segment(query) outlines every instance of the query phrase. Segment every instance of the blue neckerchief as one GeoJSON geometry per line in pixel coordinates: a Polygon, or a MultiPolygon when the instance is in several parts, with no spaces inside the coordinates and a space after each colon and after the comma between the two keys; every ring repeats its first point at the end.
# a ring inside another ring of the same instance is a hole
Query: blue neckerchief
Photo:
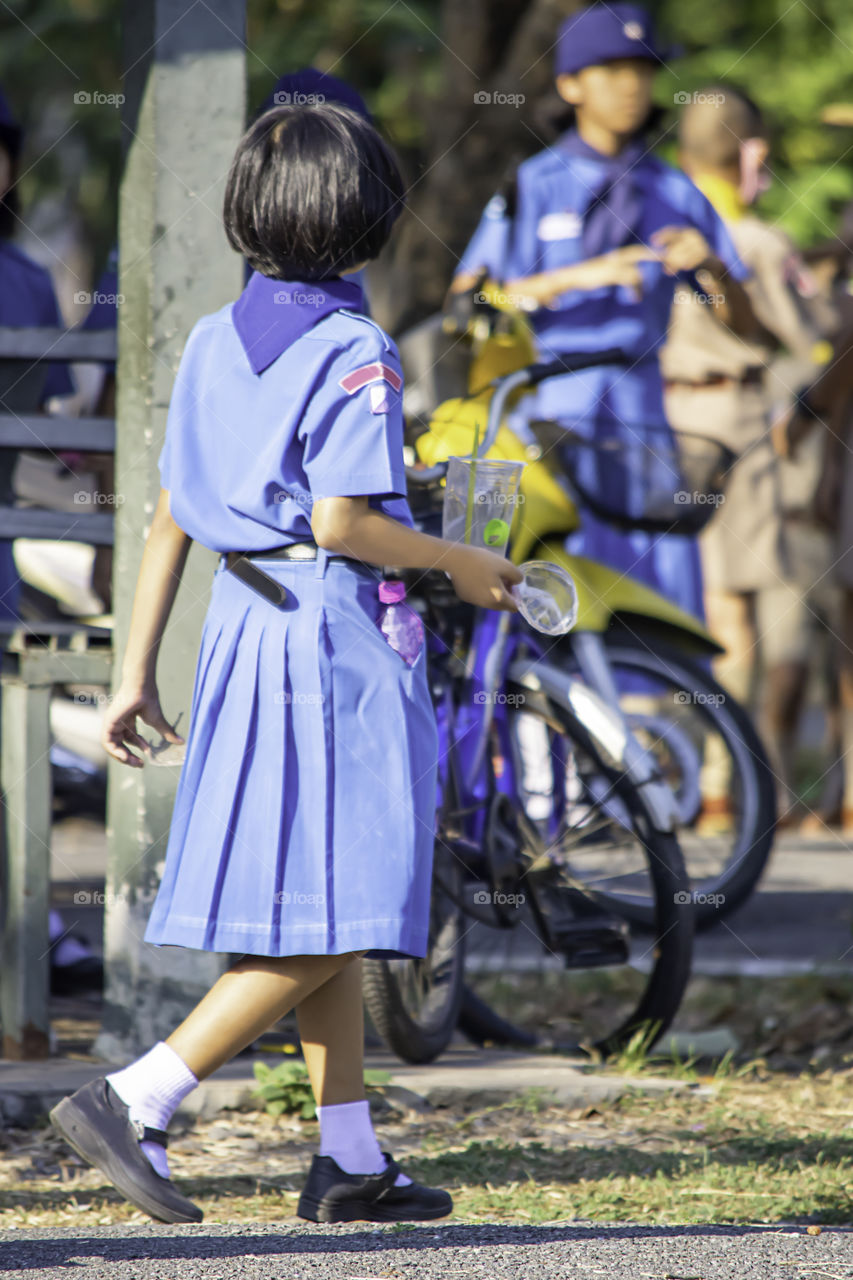
{"type": "Polygon", "coordinates": [[[641,136],[633,138],[618,155],[612,157],[603,155],[584,141],[576,130],[571,130],[560,139],[559,148],[570,156],[594,161],[600,169],[600,178],[591,185],[592,200],[583,217],[582,244],[585,257],[596,257],[613,249],[640,241],[640,224],[643,211],[643,194],[638,181],[637,166],[649,149],[647,140],[641,136]]]}
{"type": "Polygon", "coordinates": [[[268,367],[295,341],[327,315],[342,308],[358,311],[363,310],[363,294],[359,283],[345,281],[339,277],[318,281],[285,281],[267,277],[255,272],[232,308],[233,323],[254,373],[259,375],[268,367]]]}

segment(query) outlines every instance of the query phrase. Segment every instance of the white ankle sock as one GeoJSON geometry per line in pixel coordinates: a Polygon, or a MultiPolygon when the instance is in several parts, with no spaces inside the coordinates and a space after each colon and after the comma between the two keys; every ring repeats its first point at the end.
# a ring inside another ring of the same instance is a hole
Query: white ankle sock
{"type": "MultiPolygon", "coordinates": [[[[165,1130],[174,1112],[182,1100],[198,1085],[198,1080],[179,1056],[164,1042],[159,1042],[148,1053],[125,1068],[105,1078],[128,1108],[130,1119],[153,1128],[165,1130]]],[[[166,1149],[154,1142],[141,1142],[140,1147],[158,1174],[165,1178],[170,1176],[166,1149]]]]}
{"type": "MultiPolygon", "coordinates": [[[[380,1173],[386,1168],[386,1162],[373,1129],[367,1099],[349,1103],[320,1106],[316,1108],[320,1126],[320,1155],[332,1157],[343,1171],[349,1173],[380,1173]]],[[[395,1180],[395,1185],[408,1185],[412,1180],[401,1172],[395,1180]]]]}

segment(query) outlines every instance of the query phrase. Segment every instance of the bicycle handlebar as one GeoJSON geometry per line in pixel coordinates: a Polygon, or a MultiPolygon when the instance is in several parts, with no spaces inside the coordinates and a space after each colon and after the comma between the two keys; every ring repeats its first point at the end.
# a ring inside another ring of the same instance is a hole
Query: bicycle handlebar
{"type": "MultiPolygon", "coordinates": [[[[496,438],[507,399],[512,392],[522,386],[535,386],[552,377],[578,372],[603,365],[622,364],[626,363],[626,353],[620,349],[611,348],[601,352],[569,353],[550,362],[535,363],[493,381],[494,393],[490,404],[486,430],[478,448],[477,457],[483,457],[491,448],[496,438]]],[[[407,478],[412,484],[426,485],[446,475],[447,465],[446,461],[424,469],[405,468],[407,478]]]]}

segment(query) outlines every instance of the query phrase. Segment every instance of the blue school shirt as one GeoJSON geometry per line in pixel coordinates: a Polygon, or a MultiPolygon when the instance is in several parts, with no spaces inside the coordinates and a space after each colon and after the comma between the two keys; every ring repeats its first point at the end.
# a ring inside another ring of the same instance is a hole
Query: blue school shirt
{"type": "MultiPolygon", "coordinates": [[[[523,162],[517,170],[514,214],[510,214],[505,197],[498,194],[489,202],[458,266],[456,275],[486,269],[496,281],[527,276],[578,263],[589,256],[582,247],[587,224],[603,187],[610,160],[579,141],[575,131],[568,132],[556,144],[523,162]]],[[[568,290],[556,299],[553,307],[540,307],[530,315],[543,359],[570,352],[590,352],[615,347],[625,350],[627,362],[654,357],[665,338],[677,277],[667,275],[659,263],[640,263],[644,286],[639,301],[625,286],[609,286],[591,290],[568,290]]],[[[739,261],[727,230],[711,204],[686,175],[640,147],[639,157],[629,170],[636,208],[636,226],[616,229],[612,244],[602,246],[600,252],[627,243],[649,243],[654,232],[666,226],[694,227],[704,235],[713,251],[739,280],[749,274],[739,261]]]]}
{"type": "MultiPolygon", "coordinates": [[[[42,327],[64,327],[50,274],[15,245],[7,240],[0,242],[0,325],[17,328],[42,327]]],[[[0,621],[17,621],[19,613],[20,582],[14,560],[11,541],[1,541],[0,546],[0,621]]],[[[42,405],[49,397],[73,394],[75,388],[68,366],[62,362],[44,365],[45,374],[39,398],[42,405]]],[[[0,449],[0,485],[4,490],[10,487],[16,450],[0,449]]]]}
{"type": "MultiPolygon", "coordinates": [[[[0,325],[17,328],[44,327],[64,328],[50,273],[10,241],[0,241],[0,325]]],[[[74,394],[75,388],[67,363],[47,364],[41,401],[53,397],[74,394]]]]}
{"type": "Polygon", "coordinates": [[[344,308],[325,315],[258,374],[252,368],[234,322],[233,302],[194,325],[183,353],[169,407],[165,439],[159,462],[162,487],[169,491],[172,518],[190,537],[215,551],[268,550],[289,542],[314,540],[310,522],[312,502],[323,497],[369,495],[370,505],[411,528],[414,524],[407,501],[403,451],[402,376],[396,345],[371,319],[344,308]]]}

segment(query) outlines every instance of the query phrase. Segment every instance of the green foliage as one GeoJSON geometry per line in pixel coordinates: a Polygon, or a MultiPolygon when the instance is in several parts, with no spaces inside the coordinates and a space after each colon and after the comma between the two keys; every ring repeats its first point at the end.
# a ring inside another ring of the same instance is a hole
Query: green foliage
{"type": "MultiPolygon", "coordinates": [[[[848,0],[816,0],[807,4],[792,4],[787,0],[720,0],[712,6],[697,0],[664,0],[657,8],[657,21],[669,38],[683,47],[685,56],[674,60],[660,76],[657,88],[660,103],[671,108],[676,94],[692,93],[717,80],[727,81],[749,94],[765,112],[771,127],[773,187],[761,198],[760,212],[781,224],[799,244],[810,244],[835,233],[839,209],[853,197],[853,168],[850,163],[853,128],[827,126],[820,121],[821,109],[833,102],[853,102],[853,9],[848,0]]],[[[675,148],[671,144],[668,158],[673,159],[675,148]]]]}
{"type": "MultiPolygon", "coordinates": [[[[297,1115],[302,1119],[313,1119],[317,1115],[307,1069],[304,1063],[289,1061],[271,1067],[261,1062],[253,1064],[256,1083],[252,1090],[253,1095],[259,1098],[267,1115],[280,1116],[284,1114],[297,1115]]],[[[364,1073],[365,1085],[379,1085],[387,1083],[390,1079],[388,1071],[370,1070],[364,1073]]]]}
{"type": "MultiPolygon", "coordinates": [[[[853,197],[853,128],[824,126],[819,115],[826,104],[853,100],[853,6],[848,1],[732,0],[649,0],[665,38],[683,47],[685,56],[671,60],[658,78],[657,97],[677,117],[677,93],[690,93],[721,77],[743,88],[766,110],[774,129],[773,186],[761,200],[761,211],[805,245],[834,233],[840,208],[853,197]]],[[[4,33],[0,48],[0,80],[26,130],[21,196],[25,222],[37,205],[52,206],[81,227],[98,270],[115,236],[122,135],[119,109],[95,109],[73,101],[77,91],[122,92],[121,5],[110,0],[10,0],[4,7],[4,33]]],[[[385,0],[247,0],[247,109],[251,115],[283,72],[311,64],[350,80],[362,92],[379,125],[397,146],[410,179],[418,178],[414,203],[441,182],[440,146],[434,124],[447,108],[450,80],[461,73],[456,54],[445,48],[450,0],[412,0],[388,7],[385,0]]],[[[483,74],[500,76],[488,6],[472,7],[470,23],[482,22],[483,74]]],[[[430,243],[425,250],[441,273],[448,268],[439,245],[430,243]]],[[[523,0],[507,6],[517,30],[524,24],[523,0]]],[[[466,189],[454,201],[454,218],[464,220],[466,189]]],[[[464,151],[470,119],[458,120],[459,147],[464,151]]],[[[472,226],[483,200],[472,189],[470,219],[472,226]]],[[[423,211],[431,225],[435,217],[428,200],[423,211]]],[[[511,46],[499,56],[510,67],[511,46]]],[[[672,133],[665,152],[674,159],[672,133]]],[[[505,158],[495,155],[495,170],[501,169],[505,158]]]]}

